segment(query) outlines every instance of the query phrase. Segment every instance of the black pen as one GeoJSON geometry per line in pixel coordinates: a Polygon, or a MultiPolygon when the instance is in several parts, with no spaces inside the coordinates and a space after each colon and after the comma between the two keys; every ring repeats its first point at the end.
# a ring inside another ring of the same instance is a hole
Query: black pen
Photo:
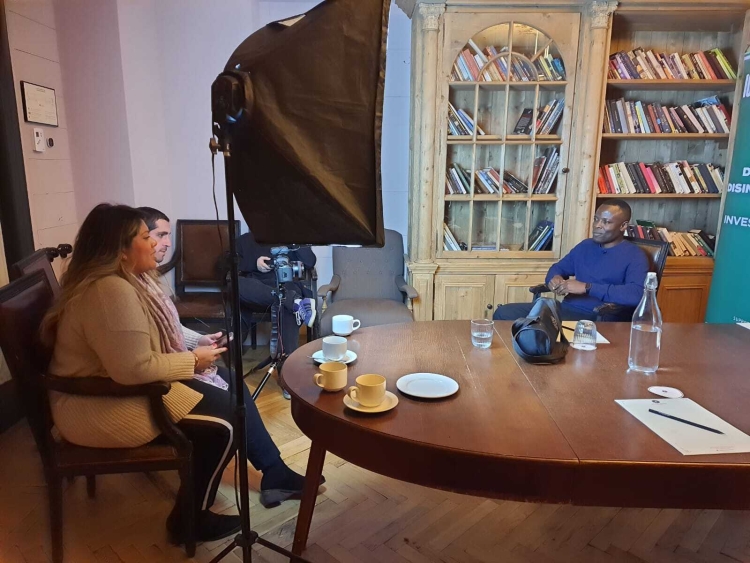
{"type": "Polygon", "coordinates": [[[649,409],[649,412],[683,423],[699,428],[718,434],[725,434],[718,430],[690,421],[671,415],[652,409],[649,409]]]}

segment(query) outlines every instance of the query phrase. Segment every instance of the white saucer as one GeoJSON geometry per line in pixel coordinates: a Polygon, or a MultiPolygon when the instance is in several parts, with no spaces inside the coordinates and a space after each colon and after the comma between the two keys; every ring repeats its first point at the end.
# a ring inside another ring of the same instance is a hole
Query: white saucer
{"type": "Polygon", "coordinates": [[[343,337],[347,337],[351,335],[353,332],[344,333],[333,331],[332,331],[334,335],[343,337]]]}
{"type": "Polygon", "coordinates": [[[670,398],[681,398],[685,395],[678,389],[670,387],[656,386],[652,386],[647,389],[652,393],[663,397],[670,398]]]}
{"type": "Polygon", "coordinates": [[[346,407],[359,412],[368,413],[379,413],[388,411],[394,408],[398,403],[398,397],[393,393],[386,390],[384,399],[381,404],[375,407],[366,407],[355,401],[347,395],[343,396],[343,401],[346,407]]]}
{"type": "Polygon", "coordinates": [[[323,354],[322,349],[312,354],[312,358],[316,363],[320,363],[337,361],[347,364],[351,363],[357,359],[356,353],[348,349],[345,356],[342,360],[331,360],[326,358],[323,354]]]}
{"type": "Polygon", "coordinates": [[[457,392],[459,388],[458,382],[448,377],[442,375],[431,373],[412,373],[404,376],[398,379],[396,383],[398,389],[404,393],[415,397],[435,399],[447,397],[457,392]]]}

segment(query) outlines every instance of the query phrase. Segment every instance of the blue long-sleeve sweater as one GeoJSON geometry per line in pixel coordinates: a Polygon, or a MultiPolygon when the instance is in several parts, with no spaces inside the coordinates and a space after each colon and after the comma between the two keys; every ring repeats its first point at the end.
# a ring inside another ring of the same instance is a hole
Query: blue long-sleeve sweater
{"type": "Polygon", "coordinates": [[[588,295],[567,295],[564,300],[568,305],[589,311],[604,303],[613,303],[626,306],[637,306],[642,296],[645,279],[649,269],[648,259],[643,251],[635,245],[625,240],[611,248],[604,248],[592,239],[586,239],[573,248],[570,253],[549,269],[546,279],[547,284],[554,276],[559,275],[566,279],[574,276],[576,280],[592,284],[588,295]]]}

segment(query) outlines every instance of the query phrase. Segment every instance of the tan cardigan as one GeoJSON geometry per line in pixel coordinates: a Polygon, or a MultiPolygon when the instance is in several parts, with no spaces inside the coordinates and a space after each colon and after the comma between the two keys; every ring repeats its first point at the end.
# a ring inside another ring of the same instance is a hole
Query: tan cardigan
{"type": "MultiPolygon", "coordinates": [[[[135,288],[119,276],[109,276],[96,282],[75,302],[68,307],[61,319],[49,372],[62,377],[108,376],[120,384],[131,385],[159,381],[172,381],[193,379],[195,359],[191,352],[162,354],[157,328],[139,300],[135,288]]],[[[151,416],[147,398],[128,398],[87,397],[54,393],[50,395],[53,420],[62,437],[75,444],[92,447],[131,447],[143,445],[161,434],[151,416]]],[[[201,394],[179,383],[172,383],[171,391],[162,399],[174,423],[180,421],[202,398],[201,394]]]]}

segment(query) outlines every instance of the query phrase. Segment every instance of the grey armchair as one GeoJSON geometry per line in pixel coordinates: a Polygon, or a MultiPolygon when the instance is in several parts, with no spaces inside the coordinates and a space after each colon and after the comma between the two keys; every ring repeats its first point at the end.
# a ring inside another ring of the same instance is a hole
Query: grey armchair
{"type": "Polygon", "coordinates": [[[330,283],[319,288],[318,295],[327,306],[321,317],[321,336],[331,335],[332,317],[341,314],[346,314],[360,320],[362,327],[413,321],[412,313],[405,303],[405,299],[413,299],[418,296],[417,291],[405,281],[403,276],[404,266],[404,254],[402,234],[392,230],[385,230],[385,245],[382,249],[376,248],[357,248],[333,247],[333,276],[330,283]]]}

